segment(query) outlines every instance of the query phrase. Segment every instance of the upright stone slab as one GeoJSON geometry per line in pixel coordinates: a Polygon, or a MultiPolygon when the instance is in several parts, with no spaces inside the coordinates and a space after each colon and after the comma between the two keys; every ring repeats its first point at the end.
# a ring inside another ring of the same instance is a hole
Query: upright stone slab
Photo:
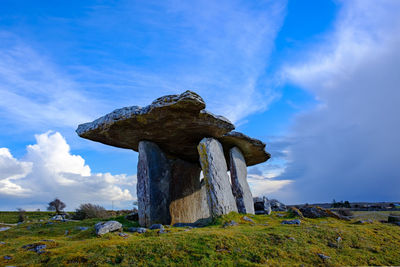
{"type": "Polygon", "coordinates": [[[147,141],[141,141],[139,144],[139,156],[137,178],[137,191],[139,214],[139,222],[141,226],[149,226],[155,223],[168,224],[171,222],[169,210],[170,198],[170,191],[171,169],[169,161],[164,153],[155,143],[147,141]]]}
{"type": "Polygon", "coordinates": [[[236,200],[236,202],[239,213],[247,213],[254,214],[254,207],[252,194],[249,186],[247,180],[247,168],[245,159],[242,153],[239,148],[235,147],[229,150],[230,160],[230,168],[232,188],[233,194],[236,200]]]}
{"type": "Polygon", "coordinates": [[[211,215],[216,216],[226,214],[232,211],[237,212],[236,204],[227,172],[227,167],[222,146],[218,141],[212,138],[203,138],[198,146],[198,150],[200,159],[200,163],[202,168],[207,192],[207,197],[211,215]]]}
{"type": "Polygon", "coordinates": [[[171,186],[170,184],[171,200],[170,208],[171,220],[171,225],[178,223],[188,223],[203,224],[209,222],[211,219],[210,211],[208,205],[205,187],[203,183],[200,182],[200,175],[201,169],[199,165],[179,159],[173,161],[172,167],[171,186]]]}

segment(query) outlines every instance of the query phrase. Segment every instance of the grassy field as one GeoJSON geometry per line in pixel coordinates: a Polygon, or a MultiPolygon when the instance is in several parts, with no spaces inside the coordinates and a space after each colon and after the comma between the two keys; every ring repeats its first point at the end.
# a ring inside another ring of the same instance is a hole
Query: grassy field
{"type": "MultiPolygon", "coordinates": [[[[263,266],[332,266],[355,265],[400,265],[400,226],[377,222],[362,225],[330,218],[314,219],[302,219],[301,225],[282,225],[281,221],[290,215],[283,213],[285,217],[280,217],[276,212],[269,216],[263,215],[247,215],[254,220],[255,224],[243,220],[243,215],[233,213],[218,219],[213,225],[202,228],[191,229],[179,228],[167,228],[170,232],[159,235],[155,229],[144,234],[128,233],[128,237],[121,237],[117,231],[97,238],[93,230],[93,225],[100,220],[93,219],[75,222],[59,222],[51,224],[35,221],[18,225],[7,231],[0,232],[0,247],[0,265],[29,266],[41,265],[50,266],[106,266],[110,265],[133,266],[263,266]],[[46,253],[39,254],[22,248],[25,244],[46,244],[46,253]],[[223,228],[223,223],[234,219],[240,225],[223,228]],[[84,231],[78,230],[76,226],[89,226],[89,230],[84,231]],[[318,253],[330,256],[325,260],[321,259],[318,253]],[[7,260],[3,257],[8,255],[13,259],[7,260]],[[340,235],[342,242],[336,241],[340,235]]],[[[115,218],[123,223],[125,229],[138,223],[126,221],[122,216],[115,218]]],[[[7,217],[7,222],[14,222],[10,214],[0,213],[0,221],[7,217]]],[[[48,214],[35,214],[37,219],[49,218],[48,214]]]]}

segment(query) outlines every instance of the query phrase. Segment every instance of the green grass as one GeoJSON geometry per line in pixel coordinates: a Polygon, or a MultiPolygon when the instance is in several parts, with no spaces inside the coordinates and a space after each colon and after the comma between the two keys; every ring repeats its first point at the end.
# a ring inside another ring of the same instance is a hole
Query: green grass
{"type": "MultiPolygon", "coordinates": [[[[107,266],[111,265],[130,266],[134,265],[141,266],[258,266],[270,265],[275,266],[332,266],[355,265],[400,265],[400,226],[377,222],[370,224],[358,225],[348,221],[340,221],[332,218],[314,219],[303,219],[301,225],[281,225],[281,221],[289,218],[279,218],[275,212],[271,216],[261,215],[248,215],[256,222],[255,226],[243,220],[241,215],[233,213],[216,220],[212,225],[187,231],[183,228],[166,228],[171,232],[159,235],[155,229],[144,234],[130,233],[127,238],[120,237],[117,233],[110,233],[98,238],[94,233],[93,225],[100,220],[93,219],[76,222],[61,222],[48,225],[42,222],[24,223],[4,232],[0,232],[0,240],[7,243],[0,246],[0,266],[10,265],[51,266],[107,266]],[[22,245],[41,242],[48,246],[47,252],[39,255],[33,252],[24,250],[22,245]],[[225,228],[221,226],[228,220],[235,220],[240,225],[225,228]],[[342,238],[339,248],[329,247],[328,242],[335,243],[338,236],[342,238]],[[323,262],[316,253],[322,253],[332,258],[323,262]],[[75,226],[90,226],[88,231],[78,231],[75,226]],[[12,260],[4,260],[5,255],[13,256],[12,260]],[[53,241],[40,241],[45,239],[53,241]]],[[[124,224],[124,228],[138,224],[127,221],[121,217],[115,218],[124,224]]],[[[1,212],[0,218],[4,218],[1,212]]]]}
{"type": "MultiPolygon", "coordinates": [[[[43,220],[47,220],[52,216],[54,216],[54,212],[42,212],[38,211],[40,212],[26,212],[25,215],[25,220],[30,221],[37,221],[41,219],[43,220]]],[[[12,211],[8,212],[0,212],[0,223],[14,224],[18,222],[18,217],[19,213],[16,211],[12,211]]]]}

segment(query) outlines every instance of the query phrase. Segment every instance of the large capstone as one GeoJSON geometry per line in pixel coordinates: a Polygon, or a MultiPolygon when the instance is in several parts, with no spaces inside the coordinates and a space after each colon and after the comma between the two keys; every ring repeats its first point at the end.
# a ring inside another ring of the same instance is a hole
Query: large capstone
{"type": "Polygon", "coordinates": [[[171,170],[170,164],[164,152],[154,143],[147,141],[141,141],[139,144],[139,155],[137,179],[137,191],[139,214],[139,222],[141,226],[149,226],[155,223],[169,224],[170,220],[169,206],[170,202],[170,192],[171,170]]]}
{"type": "Polygon", "coordinates": [[[162,150],[168,154],[178,157],[185,160],[198,163],[198,154],[196,148],[201,139],[205,137],[220,137],[234,129],[234,125],[227,119],[221,116],[215,115],[205,110],[205,104],[202,98],[194,92],[187,91],[179,95],[170,95],[158,98],[151,105],[144,107],[134,106],[118,109],[92,122],[79,125],[76,131],[81,137],[113,146],[131,149],[138,151],[139,142],[143,140],[151,141],[159,145],[162,150]]]}
{"type": "Polygon", "coordinates": [[[265,151],[266,144],[259,140],[250,137],[242,133],[235,131],[231,131],[218,139],[223,146],[225,153],[228,159],[230,149],[234,147],[238,147],[242,153],[245,159],[246,165],[250,166],[261,163],[267,161],[271,157],[269,153],[265,151]]]}
{"type": "Polygon", "coordinates": [[[191,163],[177,158],[173,163],[172,168],[172,176],[170,189],[171,195],[170,213],[171,215],[171,225],[179,223],[192,223],[201,225],[210,221],[211,217],[206,194],[205,185],[200,182],[200,174],[201,170],[199,164],[191,163]]]}
{"type": "Polygon", "coordinates": [[[254,214],[254,208],[253,199],[247,179],[247,168],[245,160],[243,155],[238,147],[234,147],[229,151],[230,157],[230,168],[232,187],[233,194],[236,200],[237,208],[240,213],[247,213],[254,214]]]}
{"type": "Polygon", "coordinates": [[[218,141],[212,138],[203,138],[198,146],[198,151],[200,158],[200,162],[203,172],[207,193],[207,197],[210,210],[212,216],[217,216],[229,213],[229,212],[233,211],[237,212],[236,202],[232,192],[231,186],[227,172],[227,166],[222,146],[218,141]]]}

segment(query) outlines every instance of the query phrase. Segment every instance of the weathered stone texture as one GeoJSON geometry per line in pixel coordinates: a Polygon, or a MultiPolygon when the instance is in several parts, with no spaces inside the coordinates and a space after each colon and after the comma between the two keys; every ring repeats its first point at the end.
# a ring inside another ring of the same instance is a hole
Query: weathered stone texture
{"type": "Polygon", "coordinates": [[[163,151],[169,154],[191,162],[198,163],[198,154],[196,148],[201,139],[206,136],[219,137],[234,129],[234,125],[227,119],[221,116],[215,115],[205,110],[205,104],[202,98],[194,92],[187,91],[179,95],[170,95],[161,97],[157,99],[150,105],[145,107],[132,106],[116,110],[92,122],[79,125],[76,131],[81,137],[106,144],[118,147],[132,149],[138,152],[138,145],[140,141],[145,140],[151,141],[157,143],[163,151]]]}
{"type": "Polygon", "coordinates": [[[229,152],[232,147],[238,147],[242,153],[245,159],[246,165],[250,166],[261,163],[266,161],[270,158],[270,154],[265,151],[266,144],[257,139],[252,138],[242,133],[236,131],[232,131],[217,139],[222,143],[227,158],[229,158],[229,152]]]}
{"type": "Polygon", "coordinates": [[[230,168],[232,188],[233,194],[236,200],[237,208],[240,213],[247,213],[254,214],[254,207],[252,193],[251,193],[249,185],[247,181],[247,168],[245,160],[243,155],[238,147],[234,147],[229,151],[230,157],[230,168]]]}
{"type": "Polygon", "coordinates": [[[171,221],[171,225],[178,223],[195,223],[202,224],[210,220],[210,211],[208,205],[205,187],[200,181],[200,174],[201,170],[198,164],[191,163],[178,159],[174,161],[172,168],[171,191],[171,202],[170,207],[171,221]]]}
{"type": "Polygon", "coordinates": [[[149,226],[155,223],[169,224],[170,220],[169,206],[170,202],[170,193],[171,169],[169,161],[166,156],[156,144],[148,141],[141,141],[139,144],[139,155],[137,179],[137,191],[139,214],[139,222],[141,226],[149,226]]]}
{"type": "Polygon", "coordinates": [[[218,141],[212,138],[203,138],[198,146],[198,150],[200,158],[200,163],[202,167],[207,193],[207,197],[210,210],[212,216],[218,216],[233,211],[237,212],[236,202],[233,195],[227,172],[227,167],[222,146],[218,141]]]}

